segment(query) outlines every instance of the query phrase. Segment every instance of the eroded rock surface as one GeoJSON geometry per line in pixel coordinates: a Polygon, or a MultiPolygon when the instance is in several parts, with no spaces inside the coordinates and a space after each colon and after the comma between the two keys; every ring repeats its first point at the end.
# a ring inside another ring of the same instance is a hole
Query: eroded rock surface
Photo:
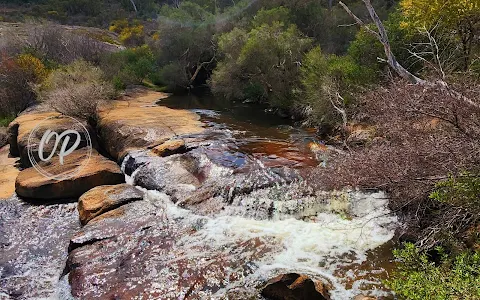
{"type": "MultiPolygon", "coordinates": [[[[28,156],[28,141],[31,134],[37,126],[41,125],[43,128],[47,128],[58,133],[77,128],[72,128],[72,124],[74,124],[73,120],[67,117],[63,117],[58,113],[50,111],[41,111],[39,108],[39,111],[26,112],[14,120],[8,127],[8,139],[10,146],[10,152],[13,156],[20,157],[21,162],[24,167],[30,167],[31,163],[28,156]]],[[[41,130],[31,136],[30,144],[34,147],[38,145],[44,132],[45,131],[41,130]]],[[[96,148],[96,135],[91,127],[87,123],[81,124],[86,128],[89,133],[91,142],[93,147],[96,148]]],[[[77,129],[81,136],[81,141],[77,149],[81,149],[87,145],[87,139],[82,130],[77,129]]],[[[50,153],[53,149],[54,143],[50,143],[45,146],[44,153],[50,153]]],[[[37,150],[32,150],[33,155],[39,162],[37,150]]]]}
{"type": "Polygon", "coordinates": [[[121,160],[128,152],[137,149],[154,148],[173,138],[180,136],[199,133],[203,131],[203,125],[199,120],[199,116],[192,112],[185,110],[175,110],[155,105],[160,98],[168,96],[166,94],[152,91],[141,91],[141,96],[126,97],[123,101],[115,101],[109,106],[104,108],[99,115],[99,123],[98,127],[101,138],[106,149],[112,157],[121,160]]]}
{"type": "Polygon", "coordinates": [[[72,235],[80,229],[76,207],[76,203],[60,204],[45,206],[28,205],[15,197],[8,200],[0,201],[0,299],[69,299],[59,295],[59,279],[63,271],[67,257],[68,242],[72,235]]]}
{"type": "Polygon", "coordinates": [[[8,142],[8,140],[7,129],[4,127],[0,127],[0,148],[4,147],[8,142]]]}
{"type": "Polygon", "coordinates": [[[120,184],[118,185],[107,185],[94,188],[85,193],[79,198],[78,209],[81,223],[86,224],[94,218],[123,205],[135,201],[143,199],[143,193],[131,185],[125,184],[120,184]]]}
{"type": "Polygon", "coordinates": [[[268,299],[273,300],[329,300],[330,298],[327,289],[323,283],[318,281],[314,281],[307,276],[303,274],[290,273],[280,275],[270,280],[262,290],[262,295],[268,299]]]}
{"type": "Polygon", "coordinates": [[[19,196],[31,199],[42,199],[44,200],[77,198],[92,188],[103,185],[112,185],[125,182],[124,176],[117,164],[100,155],[94,151],[88,161],[85,160],[86,151],[77,150],[65,157],[65,161],[64,165],[60,165],[58,157],[54,157],[51,163],[42,165],[43,169],[52,174],[61,174],[64,169],[69,170],[74,166],[78,164],[84,164],[78,173],[74,174],[74,178],[56,180],[45,176],[32,167],[24,170],[20,172],[16,180],[16,191],[19,196]]]}

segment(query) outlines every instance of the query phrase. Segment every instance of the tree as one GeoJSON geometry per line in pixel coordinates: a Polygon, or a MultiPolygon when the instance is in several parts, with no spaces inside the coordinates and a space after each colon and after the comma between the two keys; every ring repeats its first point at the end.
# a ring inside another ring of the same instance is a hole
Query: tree
{"type": "MultiPolygon", "coordinates": [[[[294,92],[299,85],[300,66],[304,54],[311,46],[311,39],[304,37],[295,25],[282,22],[272,19],[276,16],[283,18],[284,13],[275,13],[271,11],[260,11],[253,23],[253,28],[249,31],[237,28],[219,37],[219,50],[223,58],[219,63],[212,76],[211,85],[214,92],[228,98],[245,99],[262,102],[266,102],[275,107],[292,110],[293,106],[294,92]]],[[[285,8],[274,8],[274,12],[284,12],[285,8]]]]}
{"type": "Polygon", "coordinates": [[[406,28],[413,30],[420,28],[430,31],[434,28],[439,27],[444,31],[450,33],[455,33],[459,38],[462,45],[464,60],[464,66],[466,70],[469,66],[472,58],[472,49],[480,31],[480,1],[476,0],[438,0],[434,1],[428,0],[402,0],[400,4],[405,20],[402,25],[406,28]]]}
{"type": "MultiPolygon", "coordinates": [[[[214,19],[213,15],[199,5],[192,2],[183,2],[177,7],[163,6],[159,20],[158,40],[152,42],[152,48],[157,54],[159,66],[168,68],[169,72],[161,72],[159,73],[170,74],[170,70],[184,70],[175,78],[175,83],[183,88],[187,88],[193,85],[201,71],[210,72],[214,61],[215,53],[215,45],[213,42],[213,37],[216,31],[214,19]]],[[[170,79],[165,78],[166,82],[170,79]]]]}
{"type": "Polygon", "coordinates": [[[372,5],[370,0],[362,0],[366,7],[372,20],[377,28],[378,32],[372,29],[368,26],[359,18],[354,14],[351,11],[341,0],[339,3],[350,16],[355,19],[356,23],[378,39],[383,46],[387,58],[387,62],[394,71],[402,78],[412,83],[431,87],[435,86],[441,89],[446,90],[456,98],[475,108],[479,108],[480,104],[451,89],[445,81],[441,80],[434,82],[428,81],[420,78],[411,73],[398,62],[391,48],[390,42],[385,28],[372,5]]]}

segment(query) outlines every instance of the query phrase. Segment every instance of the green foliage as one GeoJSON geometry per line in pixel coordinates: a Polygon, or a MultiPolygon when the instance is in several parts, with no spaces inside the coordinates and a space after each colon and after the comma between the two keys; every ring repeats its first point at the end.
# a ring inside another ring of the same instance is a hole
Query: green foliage
{"type": "Polygon", "coordinates": [[[431,193],[430,198],[443,203],[447,203],[456,206],[465,208],[476,213],[479,209],[480,203],[480,176],[466,172],[457,176],[449,176],[449,178],[436,184],[435,191],[431,193]]]}
{"type": "Polygon", "coordinates": [[[337,104],[340,99],[339,94],[343,99],[343,103],[338,103],[342,106],[348,105],[353,99],[352,94],[358,86],[371,83],[374,77],[370,70],[357,64],[350,56],[324,55],[319,47],[315,47],[305,55],[302,63],[301,72],[301,78],[302,88],[296,100],[303,105],[305,114],[309,117],[311,122],[317,124],[334,124],[338,119],[338,113],[334,108],[332,101],[337,104]]]}
{"type": "Polygon", "coordinates": [[[404,248],[399,250],[394,251],[395,256],[399,261],[397,265],[398,269],[391,276],[387,283],[401,299],[410,299],[415,300],[434,299],[443,300],[454,299],[471,300],[480,298],[480,252],[465,252],[453,257],[449,257],[441,248],[436,249],[440,255],[440,262],[435,263],[430,260],[428,255],[420,251],[412,244],[406,244],[404,248]]]}
{"type": "Polygon", "coordinates": [[[118,52],[109,54],[104,57],[101,63],[101,67],[107,78],[113,82],[116,89],[122,89],[131,84],[141,84],[144,79],[147,78],[153,74],[155,67],[155,59],[152,52],[147,45],[141,47],[128,49],[118,52]]]}
{"type": "Polygon", "coordinates": [[[223,57],[212,74],[211,86],[215,94],[229,98],[246,99],[268,102],[271,106],[292,110],[295,90],[299,87],[299,68],[304,54],[311,46],[312,41],[302,35],[295,25],[289,25],[274,19],[278,11],[281,19],[287,14],[287,10],[283,8],[276,8],[270,11],[261,10],[251,23],[256,26],[249,31],[237,28],[219,37],[219,49],[223,57]]]}
{"type": "Polygon", "coordinates": [[[290,20],[291,16],[290,14],[290,10],[282,6],[280,6],[268,10],[264,9],[259,10],[252,20],[251,24],[253,28],[258,27],[265,24],[269,25],[273,25],[275,21],[283,24],[287,26],[291,23],[290,20]]]}
{"type": "MultiPolygon", "coordinates": [[[[363,29],[357,33],[355,38],[351,43],[347,51],[347,55],[353,59],[358,65],[362,66],[365,73],[365,78],[370,78],[370,82],[378,81],[383,73],[382,70],[388,65],[384,62],[380,62],[379,58],[386,59],[383,45],[370,33],[363,29]]],[[[417,37],[412,35],[406,30],[400,26],[402,17],[397,11],[389,15],[389,18],[383,23],[388,33],[391,48],[398,61],[404,66],[408,67],[411,72],[418,72],[421,68],[421,64],[415,62],[417,60],[412,60],[411,56],[407,49],[411,48],[411,45],[417,37]]],[[[369,25],[372,29],[376,30],[375,26],[369,25]]]]}

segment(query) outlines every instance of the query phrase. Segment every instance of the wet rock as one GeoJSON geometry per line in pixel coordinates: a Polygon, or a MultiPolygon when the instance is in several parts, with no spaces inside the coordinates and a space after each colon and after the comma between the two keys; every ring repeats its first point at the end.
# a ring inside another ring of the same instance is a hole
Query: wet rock
{"type": "Polygon", "coordinates": [[[6,128],[2,127],[0,127],[0,148],[4,147],[8,142],[7,133],[7,132],[6,128]]]}
{"type": "Polygon", "coordinates": [[[151,151],[156,155],[163,157],[169,156],[174,154],[185,153],[187,149],[185,145],[185,141],[183,140],[169,140],[158,146],[154,147],[151,151]]]}
{"type": "Polygon", "coordinates": [[[319,281],[314,281],[307,276],[301,274],[292,273],[288,274],[280,275],[279,276],[269,281],[262,290],[261,294],[268,299],[275,300],[326,300],[330,299],[328,291],[323,283],[319,281]]]}
{"type": "Polygon", "coordinates": [[[150,91],[146,91],[121,101],[115,101],[111,106],[103,108],[99,115],[98,130],[103,143],[109,154],[120,161],[127,153],[136,149],[144,149],[160,145],[172,138],[182,135],[186,135],[199,133],[203,131],[202,124],[199,120],[199,116],[192,112],[185,110],[175,110],[164,107],[156,106],[155,102],[161,98],[166,96],[166,94],[150,91]]]}
{"type": "MultiPolygon", "coordinates": [[[[44,128],[48,127],[49,129],[58,133],[68,130],[77,128],[72,128],[72,121],[70,118],[62,117],[59,113],[51,112],[34,111],[22,115],[15,119],[8,127],[8,141],[11,146],[10,148],[10,152],[13,156],[20,157],[22,165],[25,167],[30,167],[31,163],[28,156],[28,140],[32,131],[41,123],[43,129],[44,128]]],[[[91,127],[86,123],[81,124],[86,128],[89,133],[93,148],[97,148],[96,135],[91,127]]],[[[43,134],[43,130],[40,130],[36,135],[32,135],[30,142],[33,145],[37,145],[40,141],[43,134]]],[[[77,130],[81,136],[81,142],[77,149],[81,149],[87,145],[86,138],[83,133],[83,130],[77,130]]],[[[54,143],[48,143],[45,148],[45,153],[51,152],[54,143]]],[[[38,158],[38,155],[34,149],[33,153],[34,157],[38,158]]]]}
{"type": "Polygon", "coordinates": [[[135,171],[134,184],[150,190],[155,190],[162,191],[172,196],[178,200],[184,197],[185,192],[189,194],[199,186],[200,186],[200,182],[198,178],[188,170],[189,167],[185,161],[179,157],[160,158],[153,158],[147,163],[135,171]]]}
{"type": "MultiPolygon", "coordinates": [[[[44,200],[77,198],[92,188],[103,185],[110,185],[124,183],[125,179],[123,174],[117,164],[100,155],[94,151],[92,155],[88,161],[73,178],[60,180],[52,179],[41,174],[33,167],[21,171],[17,177],[15,185],[17,194],[22,197],[32,199],[40,199],[44,200]]],[[[85,152],[78,150],[66,157],[65,165],[61,165],[58,160],[54,158],[50,164],[42,166],[46,171],[52,174],[60,174],[64,170],[71,167],[76,164],[84,163],[85,152]]]]}
{"type": "Polygon", "coordinates": [[[81,223],[84,225],[94,218],[130,202],[140,200],[143,198],[143,193],[131,185],[123,184],[113,185],[100,186],[92,189],[81,196],[79,200],[78,207],[79,214],[81,223]]]}
{"type": "Polygon", "coordinates": [[[217,245],[208,239],[197,237],[195,242],[187,242],[203,225],[206,220],[193,218],[188,212],[172,211],[165,207],[165,203],[142,200],[121,206],[124,212],[120,217],[104,219],[94,223],[90,222],[77,233],[71,241],[67,268],[73,296],[83,299],[99,298],[104,299],[131,299],[135,297],[159,299],[175,299],[179,298],[198,299],[211,299],[214,294],[219,292],[230,284],[241,283],[245,276],[253,273],[257,267],[252,261],[257,260],[268,252],[269,246],[258,239],[247,238],[225,246],[217,245]]]}

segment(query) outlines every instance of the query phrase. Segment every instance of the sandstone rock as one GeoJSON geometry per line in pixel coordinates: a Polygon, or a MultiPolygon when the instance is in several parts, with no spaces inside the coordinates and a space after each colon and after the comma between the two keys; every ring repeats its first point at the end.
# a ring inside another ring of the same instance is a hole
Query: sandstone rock
{"type": "Polygon", "coordinates": [[[188,156],[176,157],[171,156],[166,158],[156,157],[151,157],[148,162],[139,167],[135,172],[134,180],[134,184],[142,187],[148,190],[155,190],[162,191],[173,197],[176,201],[182,199],[185,194],[190,195],[192,190],[194,190],[201,185],[199,179],[194,175],[191,164],[194,164],[188,156]]]}
{"type": "Polygon", "coordinates": [[[353,299],[356,300],[375,300],[378,298],[366,296],[362,295],[358,295],[353,299]]]}
{"type": "MultiPolygon", "coordinates": [[[[221,293],[229,284],[241,286],[245,276],[252,275],[257,268],[252,261],[258,261],[270,251],[270,244],[255,238],[248,238],[224,245],[218,245],[210,240],[200,237],[194,237],[195,233],[200,230],[204,220],[195,221],[186,215],[171,215],[161,209],[166,203],[157,203],[150,199],[131,202],[121,207],[123,213],[119,216],[88,223],[71,240],[66,270],[71,286],[72,295],[81,299],[131,299],[136,297],[148,299],[177,299],[178,297],[190,299],[210,299],[214,298],[239,299],[235,294],[224,297],[213,297],[217,293],[221,293]],[[192,237],[196,240],[192,243],[188,242],[192,237]]],[[[250,291],[258,293],[254,288],[250,287],[250,291]]]]}
{"type": "Polygon", "coordinates": [[[301,274],[291,273],[277,276],[277,277],[270,280],[263,289],[261,294],[268,299],[275,300],[314,300],[316,299],[321,300],[330,299],[328,292],[324,284],[318,281],[314,281],[307,276],[301,274]]]}
{"type": "Polygon", "coordinates": [[[15,189],[15,179],[20,171],[15,167],[17,160],[9,155],[9,145],[0,149],[0,199],[5,199],[9,198],[14,195],[15,189]]]}
{"type": "Polygon", "coordinates": [[[102,108],[99,117],[98,130],[103,143],[108,153],[119,161],[130,151],[137,149],[144,149],[160,145],[174,137],[181,135],[186,135],[199,133],[203,131],[202,125],[197,114],[186,110],[176,110],[165,107],[156,106],[155,102],[161,98],[166,96],[166,94],[150,91],[146,91],[141,94],[121,101],[115,101],[110,106],[102,108]]]}
{"type": "MultiPolygon", "coordinates": [[[[59,113],[51,112],[34,111],[34,112],[25,113],[14,120],[8,127],[8,141],[11,146],[10,149],[10,153],[14,156],[20,157],[22,165],[25,167],[30,167],[31,165],[28,155],[28,140],[32,131],[40,124],[49,128],[49,129],[58,133],[68,130],[77,128],[72,128],[72,120],[66,117],[62,117],[59,113]]],[[[84,123],[83,125],[89,133],[93,147],[96,148],[96,135],[88,124],[84,123]]],[[[44,131],[42,129],[38,134],[32,137],[31,144],[38,144],[42,137],[44,131]]],[[[82,131],[78,130],[83,140],[77,148],[77,150],[86,146],[86,139],[82,131]]],[[[51,151],[52,142],[49,149],[48,144],[45,152],[51,151]]],[[[36,153],[34,152],[34,156],[38,157],[36,153]]]]}
{"type": "MultiPolygon", "coordinates": [[[[51,179],[42,175],[33,167],[21,171],[16,180],[16,191],[19,196],[27,198],[48,200],[51,199],[60,199],[77,198],[87,191],[97,186],[124,183],[125,179],[123,174],[117,164],[100,155],[94,151],[90,159],[73,178],[62,180],[51,179]]],[[[48,172],[54,174],[59,174],[63,172],[68,168],[83,163],[85,152],[78,150],[67,156],[63,167],[55,157],[50,164],[41,166],[48,172]]]]}
{"type": "Polygon", "coordinates": [[[162,144],[153,148],[152,152],[156,155],[163,157],[169,156],[175,154],[184,153],[186,150],[185,141],[183,140],[169,140],[162,144]]]}
{"type": "Polygon", "coordinates": [[[94,218],[130,202],[140,200],[143,198],[143,193],[131,185],[123,184],[113,185],[100,186],[92,189],[81,196],[79,200],[78,207],[79,214],[81,223],[84,225],[94,218]]]}

